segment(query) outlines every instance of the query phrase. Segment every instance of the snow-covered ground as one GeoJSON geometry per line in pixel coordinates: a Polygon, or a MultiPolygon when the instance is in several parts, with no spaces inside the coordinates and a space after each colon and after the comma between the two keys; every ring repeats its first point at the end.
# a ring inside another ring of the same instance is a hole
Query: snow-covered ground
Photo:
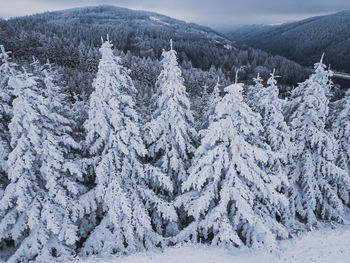
{"type": "Polygon", "coordinates": [[[339,226],[334,229],[328,228],[307,233],[301,237],[293,240],[288,240],[281,242],[279,249],[272,253],[265,251],[256,251],[249,249],[238,249],[228,250],[220,248],[212,248],[204,246],[190,246],[169,248],[162,252],[155,252],[141,253],[131,256],[117,257],[105,259],[92,258],[88,260],[73,261],[76,263],[164,263],[257,263],[307,263],[311,262],[320,263],[350,263],[350,225],[346,226],[339,226]]]}

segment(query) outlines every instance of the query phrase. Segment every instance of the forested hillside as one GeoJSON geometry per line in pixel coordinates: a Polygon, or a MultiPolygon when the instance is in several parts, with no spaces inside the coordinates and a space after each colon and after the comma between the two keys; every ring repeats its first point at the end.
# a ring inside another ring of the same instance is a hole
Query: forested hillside
{"type": "MultiPolygon", "coordinates": [[[[169,46],[169,41],[171,37],[179,55],[179,62],[183,69],[190,71],[200,70],[205,76],[212,66],[223,72],[227,79],[234,80],[235,70],[244,65],[244,69],[240,71],[240,79],[249,80],[259,72],[263,77],[267,78],[270,71],[275,68],[282,77],[279,83],[292,85],[306,78],[307,72],[297,64],[279,56],[272,56],[264,52],[250,48],[236,48],[229,39],[210,29],[194,24],[190,24],[158,14],[109,6],[94,7],[46,13],[25,17],[16,18],[0,22],[0,41],[8,50],[12,50],[17,59],[31,60],[33,55],[42,62],[49,61],[65,68],[63,73],[76,83],[70,85],[74,90],[76,85],[90,93],[86,86],[91,86],[92,73],[96,72],[99,55],[98,47],[101,43],[101,37],[105,38],[108,33],[117,50],[125,53],[130,52],[129,58],[136,56],[132,61],[138,65],[130,65],[133,72],[146,67],[139,57],[146,58],[152,64],[157,63],[163,48],[169,46]]],[[[188,84],[187,88],[198,93],[203,87],[189,87],[195,81],[185,78],[188,84]]],[[[152,78],[154,83],[155,74],[152,78]]]]}
{"type": "Polygon", "coordinates": [[[325,53],[325,64],[331,64],[332,68],[338,71],[350,73],[350,11],[345,11],[334,14],[309,18],[298,22],[288,23],[277,26],[245,26],[226,33],[227,37],[234,41],[247,44],[247,45],[264,50],[273,54],[284,56],[306,66],[311,66],[315,60],[325,53]]]}

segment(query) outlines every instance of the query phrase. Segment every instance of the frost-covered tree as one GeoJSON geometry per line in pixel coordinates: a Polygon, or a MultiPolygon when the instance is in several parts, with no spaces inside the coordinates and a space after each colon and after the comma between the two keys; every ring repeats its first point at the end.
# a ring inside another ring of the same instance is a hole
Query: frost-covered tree
{"type": "Polygon", "coordinates": [[[254,100],[250,103],[253,110],[259,112],[262,117],[261,122],[264,129],[264,135],[266,143],[271,147],[271,150],[277,153],[277,158],[280,162],[274,164],[275,173],[283,176],[285,181],[287,180],[285,170],[282,166],[287,165],[288,151],[291,145],[290,140],[290,130],[286,122],[282,112],[285,105],[285,101],[279,98],[279,91],[274,70],[267,82],[267,86],[266,88],[261,84],[261,80],[259,76],[255,79],[256,85],[254,100]]]}
{"type": "MultiPolygon", "coordinates": [[[[188,176],[188,169],[192,155],[195,149],[194,145],[197,137],[196,131],[193,127],[193,115],[190,108],[190,102],[184,84],[184,80],[181,76],[181,71],[177,63],[176,51],[172,49],[172,41],[170,51],[163,51],[163,59],[161,60],[162,70],[157,80],[156,85],[157,92],[154,98],[155,109],[150,121],[146,125],[146,140],[148,151],[148,156],[151,160],[151,164],[158,168],[171,183],[171,187],[164,188],[163,185],[156,185],[157,190],[170,201],[174,200],[181,192],[181,188],[182,182],[186,180],[188,176]]],[[[173,235],[178,231],[176,224],[167,222],[163,219],[158,220],[154,217],[157,222],[163,222],[165,230],[165,235],[173,235]]]]}
{"type": "Polygon", "coordinates": [[[183,183],[183,190],[188,191],[176,201],[176,206],[183,205],[189,216],[193,217],[193,222],[177,236],[177,240],[187,240],[185,239],[208,241],[216,245],[221,244],[231,246],[239,246],[243,244],[250,246],[273,245],[276,237],[285,237],[287,233],[282,224],[278,222],[274,209],[282,204],[286,205],[286,198],[276,190],[276,177],[266,172],[264,168],[270,157],[270,151],[260,134],[263,130],[260,121],[260,114],[254,113],[251,109],[243,100],[242,94],[243,84],[236,83],[225,88],[226,94],[216,107],[214,115],[195,155],[188,179],[183,183]]]}
{"type": "Polygon", "coordinates": [[[331,126],[333,134],[338,141],[339,147],[337,157],[337,162],[338,166],[345,170],[350,177],[350,90],[348,90],[344,98],[337,102],[337,108],[334,115],[331,126]]]}
{"type": "Polygon", "coordinates": [[[7,160],[10,150],[10,137],[9,130],[8,126],[12,117],[12,109],[13,93],[12,89],[8,84],[9,78],[17,74],[16,68],[16,64],[11,61],[8,54],[2,45],[0,45],[0,199],[4,191],[3,190],[8,182],[7,177],[7,160]]]}
{"type": "Polygon", "coordinates": [[[16,97],[13,102],[13,117],[10,124],[11,142],[12,150],[8,158],[8,174],[10,182],[6,189],[0,203],[0,240],[6,239],[13,240],[15,245],[15,252],[7,262],[15,262],[35,260],[37,262],[46,262],[53,258],[58,257],[62,259],[68,258],[74,254],[74,247],[77,240],[76,232],[78,227],[74,222],[77,218],[72,208],[80,188],[69,171],[75,167],[67,161],[68,150],[76,145],[70,134],[70,122],[63,114],[68,108],[63,104],[64,97],[54,79],[55,73],[48,69],[39,76],[34,76],[27,73],[10,78],[9,84],[13,89],[16,97]]]}
{"type": "Polygon", "coordinates": [[[157,173],[146,173],[140,159],[145,155],[146,151],[139,132],[138,117],[135,108],[134,96],[136,91],[126,69],[120,65],[120,58],[113,55],[112,44],[107,40],[100,49],[102,57],[100,61],[97,75],[93,83],[94,91],[91,96],[90,101],[89,117],[85,124],[85,128],[87,132],[86,142],[93,158],[96,187],[91,190],[86,199],[88,203],[96,203],[102,206],[101,220],[89,236],[82,249],[82,254],[99,254],[128,253],[157,245],[161,240],[160,236],[154,231],[149,213],[150,210],[155,211],[162,216],[170,219],[175,217],[175,212],[169,204],[160,198],[148,187],[153,184],[164,184],[171,188],[169,180],[162,180],[162,177],[157,177],[157,173]]]}
{"type": "Polygon", "coordinates": [[[315,223],[320,219],[333,220],[341,221],[341,214],[343,210],[343,206],[342,201],[347,202],[350,188],[348,176],[344,170],[335,164],[335,160],[337,151],[337,143],[333,135],[325,129],[325,124],[328,113],[328,95],[331,82],[329,78],[332,74],[331,70],[326,70],[326,66],[322,62],[323,57],[320,62],[315,64],[315,73],[310,76],[306,81],[300,84],[293,92],[293,101],[294,107],[293,112],[290,117],[290,125],[292,130],[291,139],[295,147],[293,147],[291,152],[292,158],[291,163],[289,196],[292,214],[311,225],[315,223]],[[343,189],[339,197],[338,192],[339,186],[343,189]]]}
{"type": "Polygon", "coordinates": [[[253,78],[254,84],[254,86],[251,85],[247,86],[246,87],[245,94],[244,98],[248,105],[253,108],[257,98],[257,94],[260,90],[264,88],[263,81],[263,79],[261,78],[259,73],[258,73],[256,78],[253,78]]]}
{"type": "MultiPolygon", "coordinates": [[[[348,178],[350,178],[350,116],[350,91],[347,91],[344,98],[334,103],[333,108],[333,116],[329,120],[332,133],[336,139],[338,143],[338,150],[336,156],[336,164],[341,168],[348,174],[348,178]]],[[[349,196],[349,189],[344,185],[338,185],[338,195],[343,197],[344,202],[348,205],[350,201],[349,196]]]]}
{"type": "MultiPolygon", "coordinates": [[[[263,134],[265,141],[269,146],[273,153],[270,157],[266,166],[266,170],[274,176],[275,174],[276,186],[280,192],[285,192],[288,182],[288,162],[289,158],[288,153],[291,146],[290,135],[290,131],[282,112],[282,110],[285,102],[278,97],[279,92],[275,75],[275,69],[267,81],[267,85],[266,89],[262,84],[261,78],[258,76],[253,80],[255,81],[254,92],[251,96],[250,104],[253,110],[260,113],[261,117],[261,122],[263,129],[263,134]]],[[[288,206],[277,208],[277,213],[280,212],[280,217],[282,217],[285,223],[288,219],[288,206]]]]}
{"type": "MultiPolygon", "coordinates": [[[[63,93],[62,89],[58,84],[58,76],[56,72],[51,69],[51,65],[47,64],[45,69],[42,72],[42,80],[44,85],[43,94],[44,99],[43,105],[40,109],[41,118],[43,118],[43,128],[40,135],[42,138],[40,157],[40,172],[41,176],[46,182],[45,188],[46,194],[43,208],[41,212],[41,218],[49,233],[49,237],[47,247],[45,253],[55,257],[70,256],[74,251],[76,243],[79,239],[78,228],[78,212],[76,206],[77,199],[85,189],[81,184],[82,178],[82,174],[79,168],[76,164],[77,158],[72,154],[81,148],[72,137],[72,122],[67,116],[70,107],[67,103],[67,96],[63,93]]],[[[43,253],[43,262],[46,255],[43,253]]]]}

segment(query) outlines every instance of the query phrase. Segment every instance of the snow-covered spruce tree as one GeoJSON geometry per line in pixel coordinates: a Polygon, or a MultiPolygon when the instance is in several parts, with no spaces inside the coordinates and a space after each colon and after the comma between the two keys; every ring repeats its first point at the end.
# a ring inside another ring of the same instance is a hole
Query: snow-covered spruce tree
{"type": "Polygon", "coordinates": [[[63,93],[62,89],[58,84],[58,74],[52,69],[50,64],[46,64],[42,71],[41,77],[44,87],[42,96],[44,96],[43,106],[39,108],[43,124],[43,128],[40,135],[42,151],[40,152],[40,172],[41,176],[46,183],[45,187],[46,195],[41,213],[41,219],[43,224],[49,232],[46,246],[36,260],[46,262],[50,256],[62,259],[70,257],[79,238],[78,231],[78,212],[75,205],[78,198],[82,192],[85,192],[85,188],[81,185],[82,175],[75,163],[77,158],[72,154],[81,148],[72,137],[72,121],[66,116],[69,109],[67,102],[67,96],[63,93]]]}
{"type": "MultiPolygon", "coordinates": [[[[331,127],[332,133],[336,139],[338,143],[338,150],[336,156],[336,164],[341,168],[348,174],[348,178],[350,178],[350,93],[349,89],[346,93],[345,97],[336,103],[336,108],[332,120],[331,127]]],[[[350,192],[346,185],[337,185],[338,191],[338,195],[349,205],[350,200],[349,196],[350,192]]]]}
{"type": "Polygon", "coordinates": [[[257,94],[260,90],[264,88],[263,81],[263,79],[261,78],[259,73],[258,73],[256,78],[253,78],[254,84],[254,86],[250,85],[245,87],[247,88],[244,91],[244,99],[248,105],[253,109],[256,102],[257,97],[258,98],[257,94]]]}
{"type": "Polygon", "coordinates": [[[183,190],[188,191],[175,201],[177,206],[183,205],[189,216],[193,217],[193,222],[176,237],[177,241],[189,239],[193,241],[206,241],[216,245],[239,246],[243,244],[250,246],[274,246],[276,237],[285,237],[287,234],[282,224],[278,222],[274,210],[282,204],[286,205],[286,198],[276,190],[275,176],[265,172],[263,168],[269,160],[270,150],[268,145],[264,144],[260,134],[263,129],[260,123],[260,115],[253,112],[243,100],[242,94],[243,84],[234,84],[225,88],[226,94],[216,107],[214,115],[195,155],[188,179],[183,183],[183,190]]]}
{"type": "MultiPolygon", "coordinates": [[[[265,88],[262,84],[259,75],[254,79],[255,83],[254,89],[254,96],[252,93],[250,104],[253,110],[260,113],[261,117],[261,123],[263,127],[263,132],[265,141],[270,147],[273,152],[273,155],[271,155],[266,168],[268,172],[275,176],[274,182],[278,190],[285,193],[288,183],[288,162],[289,158],[288,153],[291,146],[290,135],[290,130],[282,113],[282,110],[285,102],[278,97],[279,93],[275,76],[275,70],[274,70],[267,82],[267,87],[265,88]]],[[[285,223],[288,219],[288,207],[278,207],[276,213],[283,212],[279,215],[285,223]]]]}
{"type": "MultiPolygon", "coordinates": [[[[163,59],[161,60],[162,70],[157,80],[156,85],[157,92],[154,98],[155,110],[150,120],[146,125],[146,142],[148,150],[148,156],[153,166],[158,169],[158,175],[162,173],[171,183],[171,187],[164,188],[164,185],[159,184],[155,186],[156,190],[170,201],[173,201],[181,192],[181,188],[182,182],[186,180],[188,176],[188,169],[195,148],[194,146],[197,135],[193,125],[193,116],[190,108],[190,104],[184,84],[184,80],[181,76],[181,71],[177,63],[176,51],[172,49],[172,41],[170,51],[163,51],[163,59]]],[[[180,220],[175,219],[175,221],[170,222],[165,218],[160,218],[156,215],[152,213],[152,218],[158,226],[163,226],[163,229],[158,228],[158,232],[168,236],[175,235],[178,231],[180,220]]],[[[184,220],[184,215],[180,213],[180,218],[184,220]]]]}
{"type": "Polygon", "coordinates": [[[343,206],[342,201],[348,202],[348,193],[350,189],[349,178],[345,171],[340,167],[335,164],[335,160],[337,151],[337,143],[333,135],[325,129],[325,124],[328,113],[328,108],[329,100],[327,98],[331,84],[330,77],[333,73],[327,69],[321,58],[321,62],[315,64],[315,73],[310,76],[306,81],[301,84],[292,92],[294,108],[289,120],[292,131],[291,136],[292,143],[296,145],[291,150],[291,168],[289,176],[290,184],[289,197],[292,215],[310,225],[317,223],[318,220],[332,220],[341,221],[341,214],[343,210],[343,206]],[[339,197],[338,193],[338,187],[343,188],[339,197]]]}
{"type": "Polygon", "coordinates": [[[9,55],[5,51],[4,47],[0,44],[0,199],[4,189],[8,182],[7,177],[7,160],[10,150],[10,137],[9,130],[8,126],[12,117],[12,109],[13,93],[12,89],[8,84],[9,78],[17,74],[16,68],[16,64],[10,61],[9,55]]]}
{"type": "Polygon", "coordinates": [[[140,160],[146,153],[140,134],[138,124],[138,118],[133,97],[136,91],[126,69],[119,64],[119,58],[113,55],[112,44],[107,40],[100,49],[102,57],[99,64],[99,69],[93,84],[95,91],[91,94],[90,102],[89,117],[85,124],[87,135],[86,139],[90,154],[94,157],[96,181],[96,187],[91,191],[95,194],[90,196],[90,201],[100,203],[103,209],[102,218],[83,245],[82,254],[99,254],[128,253],[155,246],[163,239],[154,231],[149,213],[150,210],[155,211],[161,216],[170,219],[175,218],[175,211],[169,204],[160,198],[148,186],[155,184],[164,184],[171,187],[169,180],[163,180],[154,173],[145,173],[144,168],[140,160]]]}
{"type": "Polygon", "coordinates": [[[350,90],[348,90],[344,98],[337,102],[337,108],[334,115],[331,126],[334,135],[338,142],[339,146],[337,157],[337,163],[340,167],[346,171],[350,177],[350,90]]]}
{"type": "Polygon", "coordinates": [[[70,122],[62,113],[68,108],[63,105],[61,90],[54,84],[54,72],[45,69],[41,76],[35,77],[26,73],[10,78],[9,85],[14,89],[15,99],[13,103],[13,117],[10,124],[11,142],[12,149],[8,159],[8,174],[10,182],[6,189],[0,203],[0,239],[13,240],[15,245],[15,253],[9,258],[8,262],[27,262],[33,260],[37,262],[47,262],[55,258],[64,260],[74,255],[74,247],[77,240],[76,232],[78,227],[74,222],[77,217],[72,209],[79,187],[75,182],[65,166],[71,166],[66,162],[68,148],[76,146],[74,141],[70,136],[70,122]]]}

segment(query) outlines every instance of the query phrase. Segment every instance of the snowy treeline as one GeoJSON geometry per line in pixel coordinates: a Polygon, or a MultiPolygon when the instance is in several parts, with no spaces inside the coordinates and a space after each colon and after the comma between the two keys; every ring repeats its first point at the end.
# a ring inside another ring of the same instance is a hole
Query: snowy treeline
{"type": "Polygon", "coordinates": [[[350,146],[349,142],[350,112],[350,93],[336,103],[331,116],[329,112],[329,97],[332,72],[325,67],[322,60],[315,65],[315,73],[297,87],[288,100],[281,100],[274,71],[271,75],[265,88],[259,75],[254,79],[255,85],[250,87],[237,83],[222,88],[219,79],[213,91],[203,95],[201,130],[197,131],[175,50],[163,51],[161,63],[162,69],[155,86],[156,91],[148,108],[151,114],[149,119],[141,121],[135,100],[137,91],[127,69],[121,65],[121,59],[113,54],[113,47],[111,41],[105,41],[100,48],[101,57],[95,79],[82,134],[73,128],[79,106],[68,101],[56,70],[48,63],[41,65],[35,59],[28,69],[22,69],[12,62],[2,46],[0,58],[0,119],[0,248],[6,254],[8,262],[48,262],[52,260],[64,261],[76,256],[122,254],[188,242],[198,242],[229,247],[245,246],[274,248],[277,239],[292,237],[294,232],[313,227],[324,220],[342,223],[343,208],[350,205],[350,146]]]}

